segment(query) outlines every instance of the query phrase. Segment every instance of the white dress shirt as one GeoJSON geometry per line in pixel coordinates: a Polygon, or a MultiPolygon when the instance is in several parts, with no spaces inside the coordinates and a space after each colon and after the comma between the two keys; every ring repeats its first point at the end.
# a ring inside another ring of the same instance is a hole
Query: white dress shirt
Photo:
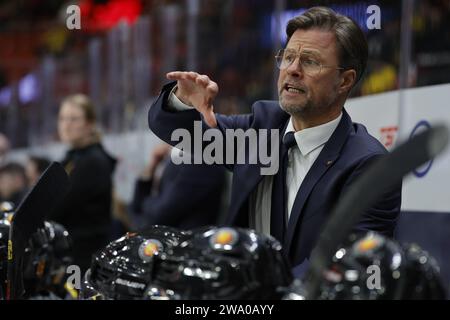
{"type": "Polygon", "coordinates": [[[174,93],[177,88],[177,85],[175,85],[172,89],[169,95],[168,100],[168,105],[169,109],[172,109],[176,111],[181,111],[190,110],[194,108],[194,107],[187,105],[180,100],[174,93]]]}
{"type": "MultiPolygon", "coordinates": [[[[321,125],[305,129],[295,132],[291,117],[287,126],[285,134],[289,132],[294,132],[294,136],[298,146],[291,147],[288,154],[288,164],[286,176],[286,184],[288,192],[287,199],[288,218],[290,216],[294,202],[300,187],[305,177],[322,150],[325,144],[329,139],[337,127],[342,117],[342,112],[338,117],[331,121],[321,125]]],[[[270,218],[273,176],[265,176],[250,196],[249,207],[249,223],[250,227],[265,234],[270,235],[270,218]]],[[[183,103],[173,94],[175,87],[170,94],[168,100],[168,107],[178,111],[188,110],[194,108],[183,103]]]]}
{"type": "Polygon", "coordinates": [[[286,177],[286,184],[288,192],[288,214],[289,218],[298,191],[303,180],[322,150],[325,144],[329,139],[340,122],[342,116],[342,112],[336,119],[318,126],[304,129],[300,131],[295,132],[291,117],[290,119],[285,133],[294,132],[294,136],[298,145],[290,149],[288,154],[289,160],[286,177]]]}
{"type": "MultiPolygon", "coordinates": [[[[287,199],[287,203],[288,217],[290,217],[293,205],[300,187],[305,177],[322,150],[325,144],[329,139],[337,127],[342,117],[342,112],[338,117],[324,124],[295,132],[291,117],[287,126],[285,134],[293,131],[297,146],[291,147],[288,153],[288,164],[286,176],[286,184],[288,192],[287,199]]],[[[261,181],[256,189],[252,194],[249,202],[250,218],[250,227],[265,234],[270,235],[270,218],[272,191],[273,176],[266,176],[261,181]]]]}

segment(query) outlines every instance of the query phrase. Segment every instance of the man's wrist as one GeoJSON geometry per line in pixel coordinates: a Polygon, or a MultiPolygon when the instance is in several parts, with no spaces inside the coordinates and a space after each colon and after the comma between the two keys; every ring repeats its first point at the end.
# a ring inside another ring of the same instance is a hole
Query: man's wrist
{"type": "Polygon", "coordinates": [[[179,100],[181,102],[187,106],[192,107],[193,107],[192,105],[187,98],[181,95],[180,94],[178,89],[178,85],[175,85],[175,86],[172,91],[172,92],[179,100]]]}
{"type": "Polygon", "coordinates": [[[150,168],[141,173],[140,177],[139,175],[140,180],[144,181],[148,181],[152,180],[153,177],[156,170],[156,168],[150,168]]]}
{"type": "Polygon", "coordinates": [[[187,104],[182,101],[175,93],[177,89],[178,85],[174,86],[169,94],[168,101],[168,107],[175,110],[176,111],[184,111],[193,109],[194,107],[187,104]]]}

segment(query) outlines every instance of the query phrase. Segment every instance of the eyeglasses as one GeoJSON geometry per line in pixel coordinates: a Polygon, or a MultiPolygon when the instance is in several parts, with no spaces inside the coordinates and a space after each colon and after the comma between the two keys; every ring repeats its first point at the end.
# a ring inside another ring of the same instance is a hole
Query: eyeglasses
{"type": "Polygon", "coordinates": [[[277,67],[281,70],[287,69],[295,60],[299,57],[301,68],[302,66],[302,71],[306,74],[310,76],[318,76],[321,72],[322,68],[334,68],[338,70],[342,70],[345,68],[332,66],[324,65],[314,57],[309,54],[302,53],[298,54],[295,50],[280,49],[275,57],[277,65],[277,67]]]}

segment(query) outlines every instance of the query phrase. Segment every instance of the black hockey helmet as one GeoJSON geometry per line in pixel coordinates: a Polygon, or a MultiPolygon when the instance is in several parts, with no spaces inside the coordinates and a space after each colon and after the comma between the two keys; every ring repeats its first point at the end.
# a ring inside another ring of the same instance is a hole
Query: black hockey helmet
{"type": "Polygon", "coordinates": [[[283,255],[280,243],[272,237],[259,234],[252,230],[236,228],[203,227],[192,231],[192,235],[178,246],[160,255],[156,265],[154,281],[147,291],[147,298],[151,299],[164,297],[170,299],[275,299],[280,297],[280,288],[288,286],[292,280],[292,276],[288,262],[283,255]]]}
{"type": "Polygon", "coordinates": [[[36,295],[44,294],[51,292],[62,298],[68,293],[64,286],[67,278],[67,267],[71,265],[73,260],[71,253],[72,249],[72,240],[66,228],[60,224],[52,221],[45,221],[43,228],[40,228],[33,234],[25,251],[25,262],[24,279],[26,291],[26,296],[30,297],[36,295]]]}
{"type": "MultiPolygon", "coordinates": [[[[446,295],[441,281],[437,262],[425,251],[416,245],[401,245],[394,241],[374,232],[369,232],[363,235],[352,235],[347,243],[343,245],[336,252],[329,267],[324,272],[320,287],[319,299],[332,300],[346,299],[351,300],[384,300],[445,299],[446,295]]],[[[306,276],[305,283],[298,282],[291,287],[290,292],[284,297],[288,299],[303,299],[308,296],[306,291],[308,278],[306,276]]]]}
{"type": "MultiPolygon", "coordinates": [[[[24,298],[29,298],[34,295],[40,294],[44,292],[52,292],[60,297],[63,294],[66,274],[66,268],[71,264],[72,260],[70,253],[71,249],[71,239],[66,229],[61,225],[54,222],[45,221],[42,227],[32,234],[25,250],[23,264],[23,277],[25,293],[24,298]]],[[[0,204],[0,274],[2,286],[2,291],[5,292],[5,286],[7,274],[7,257],[9,234],[12,218],[14,214],[14,206],[10,203],[5,202],[0,204]]]]}
{"type": "Polygon", "coordinates": [[[170,227],[164,226],[154,225],[143,231],[132,233],[128,233],[122,237],[112,242],[93,256],[90,269],[86,273],[82,285],[80,295],[80,299],[142,299],[148,284],[152,282],[154,274],[155,258],[168,250],[172,247],[177,245],[186,237],[186,233],[170,227]]]}
{"type": "Polygon", "coordinates": [[[2,202],[0,205],[0,284],[0,300],[5,299],[6,289],[7,274],[8,258],[8,245],[10,226],[11,220],[13,215],[14,205],[9,202],[2,202]]]}

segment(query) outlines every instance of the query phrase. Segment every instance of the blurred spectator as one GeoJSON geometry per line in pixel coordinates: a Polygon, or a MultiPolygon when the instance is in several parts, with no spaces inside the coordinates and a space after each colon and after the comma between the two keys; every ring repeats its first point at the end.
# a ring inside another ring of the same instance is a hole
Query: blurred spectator
{"type": "Polygon", "coordinates": [[[372,63],[368,71],[368,74],[363,81],[361,87],[361,93],[364,95],[374,94],[396,89],[398,80],[397,77],[397,71],[393,65],[380,62],[372,63]]]}
{"type": "Polygon", "coordinates": [[[0,165],[6,163],[7,155],[9,151],[10,147],[10,144],[8,139],[4,134],[0,133],[0,165]]]}
{"type": "Polygon", "coordinates": [[[61,140],[70,147],[62,163],[70,177],[71,186],[68,194],[59,208],[50,214],[49,219],[62,224],[67,228],[73,239],[73,244],[74,263],[80,266],[83,272],[89,267],[91,256],[94,252],[108,243],[111,230],[112,176],[116,161],[104,149],[101,143],[99,134],[96,129],[96,118],[94,107],[89,98],[81,94],[77,94],[67,97],[61,104],[58,120],[58,132],[61,140]]]}
{"type": "Polygon", "coordinates": [[[112,217],[113,217],[111,234],[110,241],[114,240],[122,236],[127,232],[133,229],[132,221],[130,216],[128,203],[122,199],[118,193],[114,189],[112,200],[112,217]]]}
{"type": "Polygon", "coordinates": [[[26,164],[25,171],[26,171],[27,183],[29,188],[31,188],[35,185],[42,174],[45,170],[50,164],[50,160],[46,158],[42,157],[34,156],[30,156],[26,164]]]}
{"type": "Polygon", "coordinates": [[[185,164],[176,165],[171,161],[170,152],[177,152],[166,144],[162,144],[154,149],[150,163],[145,169],[140,178],[136,183],[131,208],[135,227],[141,228],[149,225],[160,224],[186,229],[218,223],[216,218],[221,215],[223,202],[223,193],[226,185],[225,170],[221,167],[212,165],[198,164],[189,165],[185,164]],[[159,178],[157,172],[159,168],[163,170],[159,178]]]}
{"type": "Polygon", "coordinates": [[[20,164],[11,162],[0,167],[0,202],[7,201],[12,202],[16,208],[22,199],[25,195],[27,191],[27,187],[25,171],[24,167],[20,164]]]}

